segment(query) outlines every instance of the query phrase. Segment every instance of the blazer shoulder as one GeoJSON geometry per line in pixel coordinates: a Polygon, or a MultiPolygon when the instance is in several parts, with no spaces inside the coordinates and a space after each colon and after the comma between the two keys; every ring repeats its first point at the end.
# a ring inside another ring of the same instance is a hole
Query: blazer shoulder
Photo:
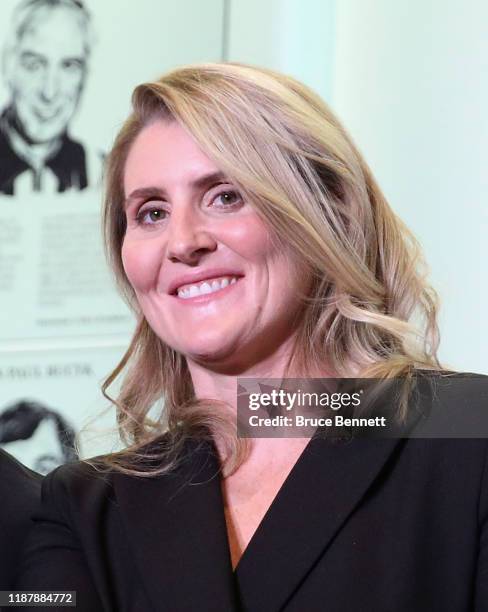
{"type": "MultiPolygon", "coordinates": [[[[58,467],[45,477],[42,489],[44,498],[49,498],[57,501],[58,505],[64,503],[70,505],[69,511],[75,511],[83,505],[88,512],[91,501],[93,510],[96,506],[96,500],[105,500],[113,498],[116,484],[123,483],[131,483],[140,479],[147,480],[149,476],[139,476],[130,474],[110,466],[106,456],[102,455],[88,459],[68,463],[58,467]]],[[[158,455],[153,454],[163,442],[167,441],[164,436],[149,443],[141,449],[138,463],[138,467],[145,466],[149,468],[157,465],[158,455]]]]}
{"type": "Polygon", "coordinates": [[[90,505],[94,508],[97,504],[97,500],[110,498],[113,485],[114,473],[106,468],[100,460],[82,460],[60,466],[45,476],[42,486],[42,500],[54,503],[61,514],[68,516],[78,509],[88,510],[90,505]]]}
{"type": "Polygon", "coordinates": [[[416,378],[419,391],[428,397],[431,396],[434,400],[439,399],[447,403],[463,399],[463,404],[468,400],[472,403],[485,405],[488,409],[488,375],[468,372],[438,371],[431,371],[423,370],[417,372],[416,378]]]}
{"type": "Polygon", "coordinates": [[[111,487],[114,474],[114,470],[109,470],[100,458],[96,458],[67,463],[58,467],[48,474],[44,479],[43,488],[48,486],[57,490],[63,490],[67,492],[73,493],[77,491],[90,490],[111,487]]]}
{"type": "Polygon", "coordinates": [[[423,371],[418,375],[415,396],[417,410],[422,416],[415,430],[420,437],[435,438],[476,438],[488,441],[488,376],[481,374],[466,372],[431,372],[423,371]]]}
{"type": "Polygon", "coordinates": [[[455,380],[456,381],[472,381],[476,384],[488,384],[488,375],[472,372],[461,372],[453,370],[437,370],[417,369],[413,372],[418,380],[425,379],[431,379],[435,381],[455,380]]]}
{"type": "Polygon", "coordinates": [[[17,517],[23,507],[28,507],[37,500],[40,492],[42,476],[24,466],[12,456],[0,449],[0,493],[2,500],[2,508],[8,512],[13,518],[17,517]]]}

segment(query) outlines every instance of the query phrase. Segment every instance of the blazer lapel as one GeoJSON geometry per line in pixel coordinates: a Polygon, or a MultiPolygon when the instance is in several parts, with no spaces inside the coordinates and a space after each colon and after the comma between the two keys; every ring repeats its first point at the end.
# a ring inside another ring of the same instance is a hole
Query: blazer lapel
{"type": "Polygon", "coordinates": [[[280,610],[318,559],[326,550],[337,532],[342,528],[395,449],[403,442],[397,439],[354,439],[349,442],[335,442],[317,437],[310,441],[282,487],[244,553],[236,569],[236,575],[243,611],[263,610],[274,612],[280,610]]]}
{"type": "Polygon", "coordinates": [[[214,612],[218,610],[232,611],[237,609],[234,580],[227,537],[220,483],[219,464],[210,444],[199,445],[191,441],[186,446],[186,461],[171,475],[154,478],[138,478],[117,474],[114,479],[114,487],[129,539],[148,593],[156,610],[172,612],[194,610],[214,612]]]}
{"type": "MultiPolygon", "coordinates": [[[[337,533],[347,524],[348,519],[386,466],[388,460],[401,451],[405,441],[429,407],[430,400],[421,397],[420,391],[426,392],[429,383],[417,376],[417,391],[411,396],[407,420],[402,424],[390,424],[388,438],[356,437],[346,441],[334,441],[321,436],[319,432],[311,439],[275,498],[241,558],[235,572],[237,586],[243,611],[265,610],[271,612],[281,610],[313,566],[326,551],[337,533]]],[[[375,414],[393,414],[392,409],[396,404],[398,386],[394,386],[375,400],[375,414]]]]}

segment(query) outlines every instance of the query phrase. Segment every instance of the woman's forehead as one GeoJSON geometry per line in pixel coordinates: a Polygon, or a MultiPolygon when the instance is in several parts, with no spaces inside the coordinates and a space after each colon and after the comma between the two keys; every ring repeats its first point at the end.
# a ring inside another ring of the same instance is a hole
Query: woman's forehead
{"type": "Polygon", "coordinates": [[[126,196],[130,196],[132,191],[143,187],[156,186],[169,189],[181,184],[189,184],[197,186],[202,181],[202,177],[223,174],[216,164],[203,152],[190,134],[184,128],[174,121],[157,120],[143,128],[134,141],[129,151],[124,169],[124,189],[126,196]]]}

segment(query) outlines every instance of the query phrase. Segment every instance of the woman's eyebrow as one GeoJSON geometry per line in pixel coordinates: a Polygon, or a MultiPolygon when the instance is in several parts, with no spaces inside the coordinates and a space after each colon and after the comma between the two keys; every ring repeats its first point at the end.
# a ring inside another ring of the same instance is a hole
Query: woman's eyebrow
{"type": "MultiPolygon", "coordinates": [[[[164,190],[159,187],[154,186],[154,187],[149,186],[136,189],[125,199],[124,207],[128,207],[134,200],[143,199],[149,197],[157,197],[166,200],[167,196],[164,190]]],[[[199,190],[209,186],[218,182],[228,182],[228,180],[222,172],[218,171],[202,175],[190,182],[190,187],[195,190],[199,190]]]]}
{"type": "Polygon", "coordinates": [[[201,176],[195,179],[190,183],[193,189],[201,189],[210,185],[214,183],[221,182],[228,182],[228,180],[225,176],[221,171],[216,171],[201,176]]]}
{"type": "Polygon", "coordinates": [[[151,197],[157,197],[162,199],[166,199],[166,194],[161,188],[157,187],[153,187],[149,186],[136,189],[130,193],[125,200],[124,207],[126,208],[135,200],[143,199],[151,197]]]}

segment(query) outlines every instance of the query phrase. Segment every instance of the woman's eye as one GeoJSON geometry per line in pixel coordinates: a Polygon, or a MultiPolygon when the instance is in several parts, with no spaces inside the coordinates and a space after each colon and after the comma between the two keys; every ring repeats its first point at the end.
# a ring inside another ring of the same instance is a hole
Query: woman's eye
{"type": "Polygon", "coordinates": [[[157,207],[152,209],[144,209],[140,211],[137,215],[136,219],[139,224],[144,225],[152,225],[161,221],[165,219],[166,211],[157,207]]]}
{"type": "Polygon", "coordinates": [[[212,203],[216,203],[218,207],[229,207],[238,204],[242,202],[242,197],[238,191],[232,190],[224,191],[215,196],[212,200],[212,203]]]}

